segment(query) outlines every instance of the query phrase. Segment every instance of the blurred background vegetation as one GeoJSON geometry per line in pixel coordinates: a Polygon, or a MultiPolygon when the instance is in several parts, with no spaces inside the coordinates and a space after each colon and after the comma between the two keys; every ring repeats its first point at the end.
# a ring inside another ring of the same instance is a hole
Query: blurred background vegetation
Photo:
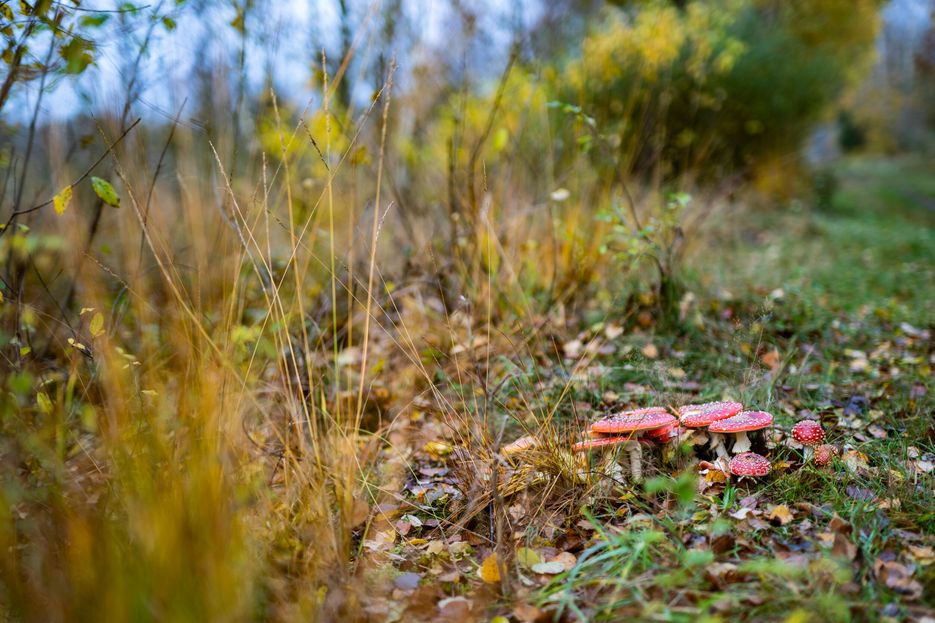
{"type": "MultiPolygon", "coordinates": [[[[745,237],[745,223],[787,227],[777,214],[799,213],[806,204],[820,215],[853,213],[853,198],[886,191],[921,213],[902,222],[884,196],[846,230],[832,226],[840,254],[859,257],[887,219],[901,223],[896,245],[911,264],[868,279],[890,256],[851,272],[805,272],[833,297],[815,299],[815,307],[859,308],[879,294],[894,318],[931,320],[931,168],[935,139],[935,6],[928,0],[476,0],[229,0],[155,0],[147,4],[41,0],[0,2],[0,346],[3,356],[0,604],[23,620],[93,620],[103,607],[111,620],[233,620],[270,617],[286,620],[353,612],[361,499],[377,502],[371,415],[384,383],[399,397],[434,391],[433,357],[456,341],[450,317],[460,311],[522,334],[545,314],[599,308],[628,318],[647,308],[663,327],[685,322],[687,285],[717,288],[777,261],[756,251],[740,266],[693,261],[745,237]],[[386,380],[393,365],[415,368],[386,380]]],[[[785,258],[826,254],[820,247],[782,247],[785,258]]]]}

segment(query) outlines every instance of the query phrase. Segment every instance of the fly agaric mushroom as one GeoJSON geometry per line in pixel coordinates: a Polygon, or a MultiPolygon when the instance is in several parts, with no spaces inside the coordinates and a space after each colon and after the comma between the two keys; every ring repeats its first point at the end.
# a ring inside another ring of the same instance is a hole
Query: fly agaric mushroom
{"type": "Polygon", "coordinates": [[[601,448],[610,447],[625,443],[630,440],[630,436],[602,436],[600,437],[594,437],[575,443],[572,447],[572,452],[585,452],[601,448]]]}
{"type": "MultiPolygon", "coordinates": [[[[710,402],[712,403],[686,405],[679,408],[678,412],[681,424],[687,428],[697,428],[708,427],[715,422],[735,416],[741,412],[743,408],[742,404],[735,402],[710,402]]],[[[710,438],[710,446],[720,458],[727,457],[728,454],[724,445],[724,440],[721,434],[712,432],[709,427],[710,438]]]]}
{"type": "Polygon", "coordinates": [[[805,454],[806,458],[810,458],[815,446],[817,446],[823,442],[825,437],[823,429],[819,423],[811,420],[802,420],[794,425],[792,432],[793,439],[805,447],[805,454]]]}
{"type": "Polygon", "coordinates": [[[608,416],[592,424],[591,431],[596,433],[622,435],[626,435],[628,439],[624,447],[629,452],[630,462],[630,471],[634,482],[639,482],[642,477],[642,452],[637,437],[639,433],[657,429],[676,422],[676,418],[667,412],[664,408],[654,407],[623,412],[608,416]]]}
{"type": "Polygon", "coordinates": [[[772,424],[773,418],[771,414],[760,411],[746,411],[732,417],[715,422],[708,427],[709,432],[722,434],[727,433],[736,434],[736,439],[732,449],[733,454],[737,454],[749,452],[751,447],[747,432],[758,430],[768,427],[772,424]]]}
{"type": "Polygon", "coordinates": [[[643,436],[659,443],[666,443],[672,439],[679,436],[679,426],[677,421],[673,421],[672,423],[653,430],[647,431],[643,436]]]}
{"type": "Polygon", "coordinates": [[[729,465],[730,473],[741,478],[748,477],[759,477],[767,475],[771,469],[768,459],[756,453],[750,452],[744,452],[734,456],[731,460],[729,465]]]}
{"type": "Polygon", "coordinates": [[[823,444],[818,446],[814,450],[814,455],[813,460],[816,466],[822,467],[828,464],[835,457],[839,454],[837,447],[829,444],[823,444]]]}
{"type": "MultiPolygon", "coordinates": [[[[591,432],[591,438],[575,443],[572,447],[573,453],[588,452],[609,448],[616,448],[617,446],[624,445],[630,441],[630,436],[606,436],[596,437],[591,432]]],[[[601,471],[614,480],[618,475],[622,480],[623,476],[622,466],[615,460],[613,456],[610,456],[601,467],[601,471]]]]}

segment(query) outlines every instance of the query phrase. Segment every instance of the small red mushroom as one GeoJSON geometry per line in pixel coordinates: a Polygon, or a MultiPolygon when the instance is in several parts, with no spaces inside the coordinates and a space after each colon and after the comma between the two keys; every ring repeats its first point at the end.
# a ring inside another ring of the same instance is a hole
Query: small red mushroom
{"type": "Polygon", "coordinates": [[[761,411],[745,411],[735,416],[715,422],[708,427],[708,431],[714,433],[732,433],[737,435],[732,451],[736,454],[749,452],[751,445],[746,433],[768,427],[772,425],[773,418],[771,414],[761,411]]]}
{"type": "Polygon", "coordinates": [[[731,474],[741,478],[748,477],[759,477],[767,475],[772,470],[767,458],[752,452],[743,452],[733,457],[730,462],[729,467],[731,474]]]}
{"type": "Polygon", "coordinates": [[[814,447],[819,445],[824,441],[825,437],[824,431],[819,423],[811,420],[802,420],[794,425],[792,432],[793,439],[805,447],[805,455],[808,459],[814,450],[814,447]]]}
{"type": "Polygon", "coordinates": [[[814,451],[813,462],[820,467],[827,465],[834,457],[838,456],[839,452],[837,448],[833,445],[827,444],[823,444],[816,447],[814,451]]]}

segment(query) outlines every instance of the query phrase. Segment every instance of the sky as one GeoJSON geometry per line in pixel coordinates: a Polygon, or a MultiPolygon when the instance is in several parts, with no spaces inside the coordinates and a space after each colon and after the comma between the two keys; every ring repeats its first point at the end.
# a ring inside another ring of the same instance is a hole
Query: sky
{"type": "MultiPolygon", "coordinates": [[[[214,7],[199,14],[190,2],[176,8],[174,0],[151,0],[146,10],[172,10],[177,26],[172,32],[158,26],[141,70],[144,89],[134,113],[149,117],[172,118],[190,91],[192,70],[207,56],[220,61],[235,62],[241,45],[230,23],[236,13],[228,3],[209,3],[214,7]]],[[[339,18],[336,0],[272,0],[260,3],[265,11],[248,22],[248,29],[260,38],[248,50],[246,67],[250,89],[261,88],[266,67],[272,67],[277,94],[301,108],[316,99],[316,90],[311,83],[311,58],[318,57],[321,46],[331,50],[339,49],[339,18]]],[[[121,110],[125,98],[129,61],[134,55],[120,46],[118,19],[111,19],[99,37],[96,63],[79,77],[59,79],[44,93],[40,117],[44,120],[64,120],[83,110],[121,110]]],[[[452,22],[451,2],[447,0],[406,0],[403,4],[414,33],[422,44],[414,50],[398,50],[401,68],[396,80],[405,81],[406,69],[416,57],[443,50],[448,46],[447,31],[452,22]]],[[[510,40],[509,27],[518,12],[527,27],[536,22],[542,0],[473,0],[470,4],[484,21],[480,28],[490,36],[483,51],[491,57],[504,56],[510,40]]],[[[919,38],[928,26],[935,0],[891,0],[883,11],[888,36],[881,36],[878,48],[882,54],[896,54],[886,39],[904,41],[919,38]]],[[[25,122],[31,116],[38,88],[33,83],[5,112],[12,121],[25,122]]],[[[351,0],[362,21],[367,21],[371,33],[378,27],[372,10],[380,0],[368,5],[351,0]]],[[[81,4],[84,9],[111,9],[121,3],[116,0],[98,0],[81,4]]],[[[141,40],[147,28],[145,20],[138,20],[132,35],[141,40]]],[[[374,54],[371,38],[365,37],[358,54],[374,54]]],[[[365,101],[370,94],[370,86],[364,84],[355,96],[365,101]]],[[[485,63],[479,63],[476,70],[482,80],[485,63]]]]}
{"type": "MultiPolygon", "coordinates": [[[[277,94],[301,106],[315,97],[316,91],[311,84],[311,61],[320,57],[321,47],[335,51],[340,49],[339,17],[336,0],[272,0],[262,3],[265,12],[248,21],[247,28],[257,38],[248,48],[246,68],[250,87],[256,89],[262,86],[266,68],[272,67],[277,94]]],[[[241,44],[237,34],[229,24],[235,18],[235,10],[228,3],[217,3],[208,11],[198,12],[186,4],[176,9],[174,1],[152,0],[145,12],[158,7],[163,15],[169,8],[177,26],[170,32],[160,25],[154,31],[149,54],[144,60],[140,71],[145,88],[140,99],[138,114],[173,117],[189,89],[192,70],[208,56],[215,60],[236,63],[241,44]]],[[[96,38],[97,48],[95,63],[81,76],[60,78],[43,96],[41,116],[45,119],[64,120],[83,109],[121,109],[125,98],[129,62],[135,56],[120,45],[118,20],[112,18],[96,38]]],[[[407,0],[402,4],[422,46],[414,50],[397,50],[399,54],[423,55],[446,46],[446,31],[452,16],[447,0],[407,0]]],[[[492,39],[486,52],[493,54],[507,50],[510,34],[496,25],[510,23],[510,14],[518,4],[501,0],[481,0],[490,7],[479,12],[492,39]]],[[[11,119],[18,121],[28,120],[34,106],[38,85],[33,84],[11,105],[11,119]]],[[[368,5],[352,1],[360,20],[367,23],[372,33],[378,26],[374,10],[380,0],[368,5]]],[[[111,9],[122,3],[114,0],[81,3],[84,9],[111,9]]],[[[535,19],[538,0],[527,0],[523,18],[530,23],[535,19]]],[[[147,30],[146,20],[137,19],[131,34],[141,41],[147,30]]],[[[364,37],[358,54],[373,54],[372,39],[364,37]]],[[[364,92],[355,95],[365,100],[371,94],[365,85],[364,92]]],[[[405,80],[405,68],[401,67],[399,79],[405,80]]]]}

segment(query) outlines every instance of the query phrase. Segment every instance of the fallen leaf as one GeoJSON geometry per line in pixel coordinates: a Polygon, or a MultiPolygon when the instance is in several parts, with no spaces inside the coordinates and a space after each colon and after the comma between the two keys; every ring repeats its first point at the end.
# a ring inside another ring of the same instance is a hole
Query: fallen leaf
{"type": "Polygon", "coordinates": [[[935,562],[935,549],[929,546],[918,546],[908,545],[907,548],[910,554],[920,566],[927,566],[935,562]]]}
{"type": "Polygon", "coordinates": [[[647,358],[652,359],[656,359],[659,355],[658,348],[654,344],[650,342],[645,345],[641,350],[642,354],[647,358]]]}
{"type": "Polygon", "coordinates": [[[413,572],[403,572],[394,579],[393,583],[396,588],[402,590],[413,590],[417,588],[421,582],[422,576],[413,572]]]}
{"type": "Polygon", "coordinates": [[[912,574],[909,568],[895,561],[886,561],[879,558],[874,563],[874,573],[883,584],[889,588],[913,600],[921,597],[923,589],[921,583],[912,578],[912,574]]]}
{"type": "Polygon", "coordinates": [[[566,570],[562,562],[554,561],[552,562],[541,562],[532,566],[531,568],[533,572],[541,574],[556,575],[566,570]]]}
{"type": "Polygon", "coordinates": [[[780,525],[785,525],[789,523],[793,520],[793,515],[789,508],[785,505],[775,505],[767,512],[767,518],[771,521],[778,523],[780,525]]]}
{"type": "Polygon", "coordinates": [[[530,604],[520,604],[515,606],[512,613],[515,618],[522,623],[535,623],[543,619],[545,613],[538,608],[530,604]]]}
{"type": "Polygon", "coordinates": [[[479,577],[486,583],[493,584],[500,582],[501,579],[498,561],[496,553],[492,553],[484,559],[478,570],[479,577]]]}
{"type": "Polygon", "coordinates": [[[522,567],[530,568],[537,564],[541,563],[542,559],[536,551],[530,548],[525,547],[521,547],[516,550],[516,560],[522,567]]]}
{"type": "Polygon", "coordinates": [[[853,499],[861,501],[870,501],[875,499],[873,492],[868,489],[859,487],[855,485],[848,485],[846,488],[846,494],[853,499]]]}
{"type": "Polygon", "coordinates": [[[577,559],[575,555],[569,552],[561,552],[554,556],[547,562],[558,563],[563,566],[563,570],[568,571],[575,567],[577,563],[577,559]]]}

